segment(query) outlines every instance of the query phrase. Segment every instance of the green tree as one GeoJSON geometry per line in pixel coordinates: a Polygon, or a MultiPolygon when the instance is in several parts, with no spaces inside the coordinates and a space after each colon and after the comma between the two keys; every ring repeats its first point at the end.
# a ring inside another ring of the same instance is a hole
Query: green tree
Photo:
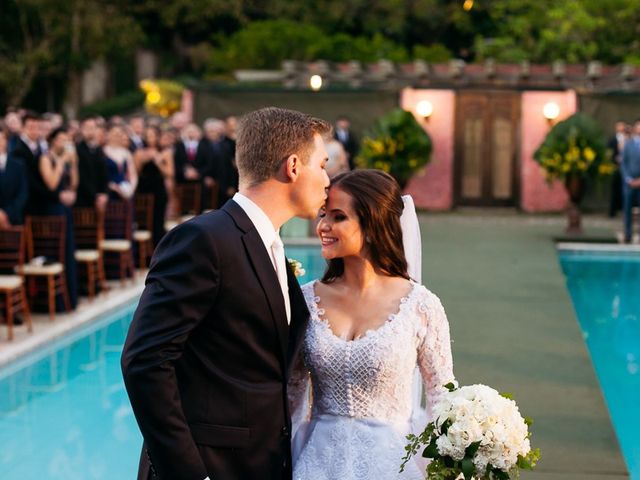
{"type": "Polygon", "coordinates": [[[63,2],[52,0],[16,0],[9,3],[9,8],[18,20],[9,35],[4,35],[0,41],[0,85],[6,93],[5,102],[9,105],[19,105],[29,90],[36,76],[43,75],[68,79],[67,98],[73,112],[79,107],[80,79],[83,72],[98,58],[108,58],[121,54],[123,50],[132,50],[141,37],[141,31],[134,19],[126,13],[125,2],[101,2],[97,0],[70,0],[63,2]]]}

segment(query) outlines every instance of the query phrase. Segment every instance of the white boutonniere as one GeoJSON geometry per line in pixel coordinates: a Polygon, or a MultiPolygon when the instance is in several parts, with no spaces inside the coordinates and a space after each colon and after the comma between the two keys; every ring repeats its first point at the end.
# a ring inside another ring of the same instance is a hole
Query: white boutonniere
{"type": "Polygon", "coordinates": [[[305,275],[306,272],[301,262],[297,260],[289,258],[288,262],[291,267],[293,271],[295,276],[298,277],[305,275]]]}

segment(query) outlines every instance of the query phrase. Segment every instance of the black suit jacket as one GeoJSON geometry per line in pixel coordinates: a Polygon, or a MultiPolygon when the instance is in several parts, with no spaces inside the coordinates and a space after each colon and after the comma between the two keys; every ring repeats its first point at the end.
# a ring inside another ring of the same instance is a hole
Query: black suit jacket
{"type": "Polygon", "coordinates": [[[334,138],[341,143],[348,155],[348,161],[350,169],[354,169],[356,167],[355,162],[355,158],[359,151],[359,143],[357,139],[353,133],[349,130],[347,133],[346,141],[343,142],[338,136],[337,132],[334,131],[334,138]]]}
{"type": "Polygon", "coordinates": [[[95,203],[96,195],[100,193],[108,193],[108,175],[106,166],[106,162],[102,148],[98,146],[92,149],[85,141],[81,141],[76,145],[76,149],[78,158],[78,171],[79,179],[77,193],[77,199],[75,205],[79,207],[94,207],[95,203]]]}
{"type": "Polygon", "coordinates": [[[5,167],[4,172],[0,172],[0,209],[4,210],[8,217],[11,225],[22,225],[23,223],[25,206],[28,198],[28,185],[26,173],[22,161],[9,155],[5,167]]]}
{"type": "Polygon", "coordinates": [[[34,153],[22,139],[19,139],[11,155],[17,160],[19,160],[23,163],[28,183],[29,194],[25,210],[25,214],[40,215],[46,214],[48,206],[59,202],[59,195],[57,191],[53,191],[48,188],[45,183],[40,172],[39,164],[41,153],[39,149],[34,153]]]}
{"type": "Polygon", "coordinates": [[[212,480],[291,479],[290,420],[287,397],[287,382],[292,361],[299,352],[309,314],[300,288],[290,268],[288,274],[291,308],[291,325],[287,325],[284,303],[275,270],[257,230],[239,205],[231,200],[221,209],[197,217],[177,227],[165,236],[156,249],[143,293],[130,328],[122,356],[122,368],[126,387],[145,442],[138,479],[148,478],[202,480],[208,475],[212,480]]]}
{"type": "Polygon", "coordinates": [[[183,141],[178,141],[174,148],[175,179],[177,183],[183,183],[187,181],[184,176],[184,170],[187,165],[192,165],[199,173],[201,178],[209,174],[212,160],[212,151],[206,139],[201,139],[198,144],[195,158],[193,163],[189,163],[186,147],[183,141]]]}

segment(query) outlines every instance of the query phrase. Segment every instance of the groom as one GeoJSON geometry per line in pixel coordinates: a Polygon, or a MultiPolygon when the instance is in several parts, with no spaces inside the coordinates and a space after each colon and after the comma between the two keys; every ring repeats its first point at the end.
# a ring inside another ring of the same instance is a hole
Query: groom
{"type": "Polygon", "coordinates": [[[290,364],[300,346],[308,315],[302,292],[285,259],[278,228],[293,216],[313,218],[325,201],[329,180],[324,168],[327,158],[323,140],[331,130],[330,124],[299,112],[271,107],[252,112],[243,118],[238,129],[236,159],[240,176],[240,191],[221,209],[198,217],[172,230],[157,247],[141,298],[129,331],[122,356],[122,371],[132,407],[144,439],[138,479],[197,480],[291,479],[290,424],[286,388],[290,364]]]}

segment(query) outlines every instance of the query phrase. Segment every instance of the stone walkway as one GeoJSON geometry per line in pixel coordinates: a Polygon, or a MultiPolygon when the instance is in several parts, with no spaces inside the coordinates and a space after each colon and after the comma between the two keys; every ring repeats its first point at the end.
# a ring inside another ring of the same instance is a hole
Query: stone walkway
{"type": "MultiPolygon", "coordinates": [[[[500,214],[466,211],[452,214],[422,214],[423,248],[423,282],[441,298],[450,320],[456,376],[461,384],[483,383],[513,395],[524,415],[534,418],[532,443],[543,451],[537,471],[521,475],[526,480],[628,479],[625,464],[578,324],[557,256],[554,239],[563,236],[565,220],[562,216],[526,216],[509,213],[500,214]]],[[[622,221],[592,217],[585,220],[586,241],[598,238],[613,241],[622,221]]]]}

